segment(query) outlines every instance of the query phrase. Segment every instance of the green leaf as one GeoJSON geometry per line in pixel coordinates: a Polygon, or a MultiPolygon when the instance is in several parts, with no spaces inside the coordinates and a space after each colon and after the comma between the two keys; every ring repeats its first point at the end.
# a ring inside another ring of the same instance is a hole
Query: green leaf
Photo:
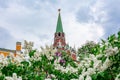
{"type": "Polygon", "coordinates": [[[91,74],[92,80],[97,80],[97,78],[98,74],[93,74],[92,76],[91,74]]]}
{"type": "Polygon", "coordinates": [[[102,63],[104,63],[107,57],[103,56],[102,59],[102,63]]]}
{"type": "Polygon", "coordinates": [[[101,39],[102,43],[105,44],[105,40],[101,39]]]}
{"type": "Polygon", "coordinates": [[[36,51],[37,50],[33,50],[29,52],[29,56],[32,57],[36,51]]]}
{"type": "Polygon", "coordinates": [[[103,77],[105,76],[104,73],[104,72],[100,72],[99,74],[102,78],[103,77]]]}
{"type": "Polygon", "coordinates": [[[114,41],[116,37],[114,33],[113,36],[112,34],[109,38],[108,36],[108,42],[110,42],[112,44],[114,41]]]}
{"type": "Polygon", "coordinates": [[[79,70],[78,68],[78,74],[80,75],[82,72],[83,71],[81,67],[79,70]]]}
{"type": "Polygon", "coordinates": [[[17,66],[15,64],[11,63],[9,64],[7,65],[9,66],[4,66],[1,70],[2,73],[6,75],[4,76],[12,76],[12,74],[15,70],[17,66]]]}
{"type": "Polygon", "coordinates": [[[70,62],[70,65],[75,68],[78,66],[73,62],[70,62]]]}
{"type": "Polygon", "coordinates": [[[28,65],[29,67],[29,62],[25,61],[23,61],[20,63],[27,67],[28,65]]]}
{"type": "Polygon", "coordinates": [[[5,76],[3,75],[1,75],[0,78],[0,80],[5,80],[5,76]]]}
{"type": "Polygon", "coordinates": [[[94,68],[93,67],[94,61],[91,61],[91,63],[90,67],[94,68]]]}

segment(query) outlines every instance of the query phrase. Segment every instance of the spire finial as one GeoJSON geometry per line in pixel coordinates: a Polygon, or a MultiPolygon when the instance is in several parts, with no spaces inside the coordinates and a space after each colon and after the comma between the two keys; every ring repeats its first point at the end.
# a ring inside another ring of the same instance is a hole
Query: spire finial
{"type": "Polygon", "coordinates": [[[62,11],[60,10],[62,9],[58,9],[58,12],[62,11]]]}

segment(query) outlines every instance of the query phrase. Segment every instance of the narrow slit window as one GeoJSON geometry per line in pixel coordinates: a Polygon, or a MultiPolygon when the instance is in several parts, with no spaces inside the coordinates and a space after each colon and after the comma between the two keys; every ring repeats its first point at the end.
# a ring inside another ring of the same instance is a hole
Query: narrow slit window
{"type": "Polygon", "coordinates": [[[61,36],[60,32],[59,34],[58,32],[58,36],[61,36]]]}

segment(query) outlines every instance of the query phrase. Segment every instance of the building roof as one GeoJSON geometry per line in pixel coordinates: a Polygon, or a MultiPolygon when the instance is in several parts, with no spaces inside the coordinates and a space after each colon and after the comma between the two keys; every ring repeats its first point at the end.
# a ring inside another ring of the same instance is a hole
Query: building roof
{"type": "Polygon", "coordinates": [[[16,42],[17,45],[21,45],[21,42],[16,42]]]}
{"type": "Polygon", "coordinates": [[[61,32],[63,32],[62,24],[60,12],[60,9],[58,10],[59,12],[57,24],[56,33],[61,32]]]}
{"type": "Polygon", "coordinates": [[[3,51],[15,53],[16,51],[17,50],[13,50],[2,48],[0,48],[0,51],[3,51]]]}

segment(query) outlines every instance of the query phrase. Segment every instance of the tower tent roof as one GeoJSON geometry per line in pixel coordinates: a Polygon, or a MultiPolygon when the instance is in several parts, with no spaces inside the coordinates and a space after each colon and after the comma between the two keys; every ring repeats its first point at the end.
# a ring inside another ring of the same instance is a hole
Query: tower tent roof
{"type": "Polygon", "coordinates": [[[62,21],[61,20],[60,9],[58,10],[59,12],[57,24],[56,32],[58,33],[59,32],[63,32],[62,21]]]}

